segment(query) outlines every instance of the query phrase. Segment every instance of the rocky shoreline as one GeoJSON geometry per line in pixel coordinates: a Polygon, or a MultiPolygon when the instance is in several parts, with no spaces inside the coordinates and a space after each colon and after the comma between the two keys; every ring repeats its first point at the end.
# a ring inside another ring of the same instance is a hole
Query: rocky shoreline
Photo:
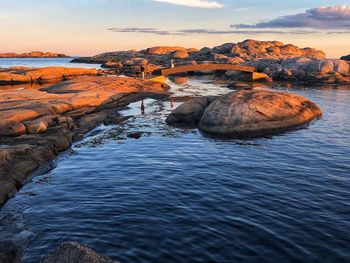
{"type": "MultiPolygon", "coordinates": [[[[192,64],[204,63],[208,61],[219,63],[247,65],[255,67],[257,72],[266,74],[269,80],[278,81],[320,83],[350,83],[350,66],[345,56],[341,59],[327,59],[326,54],[322,51],[311,48],[300,48],[291,44],[285,44],[278,41],[259,41],[250,39],[237,43],[227,43],[212,48],[204,47],[199,50],[192,48],[162,46],[145,49],[140,51],[135,50],[111,52],[104,53],[91,57],[76,58],[71,62],[80,63],[94,63],[101,64],[109,74],[134,76],[140,74],[141,65],[145,70],[145,74],[149,74],[161,68],[170,66],[170,61],[173,60],[176,66],[183,63],[192,64]]],[[[239,72],[230,71],[221,73],[220,77],[229,80],[242,80],[242,76],[239,72]]]]}
{"type": "Polygon", "coordinates": [[[161,98],[168,95],[167,86],[159,83],[146,82],[138,79],[123,77],[83,76],[53,84],[41,89],[35,86],[31,88],[25,88],[0,89],[0,141],[1,145],[0,152],[0,205],[4,204],[6,200],[15,194],[35,171],[47,162],[55,158],[60,152],[68,149],[73,141],[81,139],[83,135],[101,123],[117,123],[123,120],[118,113],[117,109],[125,106],[132,102],[148,97],[161,98]]]}

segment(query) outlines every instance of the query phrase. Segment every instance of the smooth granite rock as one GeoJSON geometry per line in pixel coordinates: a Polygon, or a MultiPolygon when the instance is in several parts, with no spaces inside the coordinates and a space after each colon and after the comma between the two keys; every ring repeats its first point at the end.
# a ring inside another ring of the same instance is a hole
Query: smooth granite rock
{"type": "Polygon", "coordinates": [[[209,105],[206,109],[199,123],[199,129],[207,133],[214,135],[228,137],[252,137],[268,135],[298,127],[310,122],[316,118],[321,117],[322,112],[318,105],[301,96],[294,94],[274,91],[266,89],[253,89],[251,90],[244,90],[230,93],[219,98],[209,105]]]}

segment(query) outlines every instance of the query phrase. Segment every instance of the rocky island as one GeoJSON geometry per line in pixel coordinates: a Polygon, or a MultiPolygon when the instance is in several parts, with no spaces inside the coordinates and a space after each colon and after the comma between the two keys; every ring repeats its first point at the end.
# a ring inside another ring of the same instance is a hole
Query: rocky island
{"type": "MultiPolygon", "coordinates": [[[[158,69],[170,66],[170,60],[174,59],[175,65],[205,63],[209,61],[219,63],[236,64],[255,67],[256,71],[260,73],[266,74],[266,80],[283,81],[325,83],[350,83],[350,67],[348,62],[342,59],[327,59],[326,55],[323,51],[310,48],[300,48],[291,44],[287,44],[277,41],[260,41],[248,39],[244,41],[236,43],[226,43],[212,48],[206,47],[200,49],[179,47],[159,46],[137,51],[135,50],[112,52],[103,53],[92,57],[76,58],[71,62],[94,63],[101,63],[103,68],[114,74],[136,75],[140,73],[140,67],[143,66],[146,73],[151,73],[158,69]]],[[[241,79],[241,75],[233,71],[229,71],[219,77],[232,80],[241,79]]]]}
{"type": "Polygon", "coordinates": [[[66,58],[70,57],[70,56],[63,54],[51,52],[33,51],[32,52],[24,53],[0,53],[0,58],[66,58]]]}

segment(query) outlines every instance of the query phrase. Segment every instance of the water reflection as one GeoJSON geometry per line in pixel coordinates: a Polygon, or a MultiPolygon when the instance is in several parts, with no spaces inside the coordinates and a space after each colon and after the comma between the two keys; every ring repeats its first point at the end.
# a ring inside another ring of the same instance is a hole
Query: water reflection
{"type": "MultiPolygon", "coordinates": [[[[63,241],[72,240],[84,243],[98,251],[122,262],[147,262],[168,261],[181,262],[185,257],[204,262],[246,262],[267,259],[272,262],[293,262],[345,261],[349,258],[350,200],[349,166],[350,162],[350,120],[349,109],[350,91],[346,89],[324,89],[296,87],[290,90],[313,100],[323,108],[324,117],[307,128],[279,135],[271,139],[263,138],[251,140],[225,140],[205,138],[195,129],[182,130],[165,125],[164,120],[171,110],[192,96],[218,94],[231,91],[222,83],[216,87],[210,80],[191,79],[185,84],[173,84],[172,90],[177,91],[169,101],[158,101],[146,99],[132,104],[121,114],[134,115],[121,125],[98,127],[81,142],[74,145],[72,152],[60,156],[57,167],[43,177],[36,177],[19,192],[35,194],[18,194],[1,209],[0,218],[11,217],[18,212],[25,217],[24,229],[34,234],[23,263],[38,262],[43,255],[63,241]]],[[[276,85],[277,90],[289,90],[291,86],[276,85]]]]}

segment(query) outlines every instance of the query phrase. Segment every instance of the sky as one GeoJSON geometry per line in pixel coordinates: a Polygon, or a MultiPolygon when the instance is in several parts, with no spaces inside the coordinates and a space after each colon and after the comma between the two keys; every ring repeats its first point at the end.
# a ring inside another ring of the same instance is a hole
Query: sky
{"type": "Polygon", "coordinates": [[[0,19],[0,52],[26,52],[36,50],[57,52],[66,54],[87,56],[109,51],[136,49],[142,49],[153,46],[164,45],[191,47],[200,48],[206,46],[210,47],[230,42],[235,43],[246,39],[269,40],[276,40],[297,45],[301,47],[313,47],[325,51],[328,57],[334,58],[350,53],[350,1],[322,0],[207,0],[1,0],[0,19]]]}

